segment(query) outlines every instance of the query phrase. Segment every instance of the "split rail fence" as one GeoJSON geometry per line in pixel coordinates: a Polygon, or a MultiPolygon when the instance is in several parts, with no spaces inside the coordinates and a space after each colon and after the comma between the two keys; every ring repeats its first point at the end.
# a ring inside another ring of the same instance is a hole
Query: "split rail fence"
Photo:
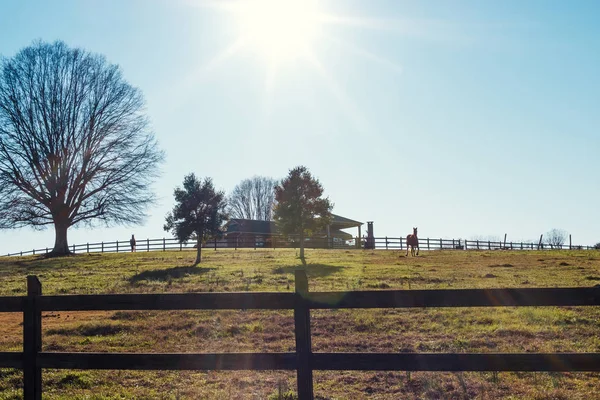
{"type": "MultiPolygon", "coordinates": [[[[479,240],[449,239],[419,238],[419,246],[420,250],[512,250],[583,249],[589,250],[596,247],[569,244],[558,246],[550,246],[544,243],[487,241],[479,240]]],[[[335,241],[331,238],[309,238],[305,243],[305,248],[318,248],[341,249],[364,248],[392,250],[406,250],[406,238],[386,237],[374,237],[372,241],[356,238],[350,241],[344,242],[335,241]]],[[[212,239],[203,244],[203,249],[235,249],[298,248],[298,242],[282,236],[273,236],[266,238],[260,235],[246,237],[242,240],[233,240],[225,238],[212,239]]],[[[118,241],[78,244],[73,244],[70,248],[73,253],[106,253],[131,252],[129,240],[118,241]]],[[[174,238],[162,238],[158,239],[143,239],[137,240],[136,251],[195,250],[194,243],[182,243],[174,238]]],[[[42,254],[48,254],[52,248],[44,248],[5,254],[8,256],[18,256],[42,254]]]]}
{"type": "Polygon", "coordinates": [[[313,399],[313,370],[465,371],[600,371],[600,353],[561,353],[543,354],[521,353],[399,353],[318,353],[311,350],[311,335],[310,310],[321,309],[456,307],[541,306],[600,306],[600,287],[576,288],[422,290],[359,291],[347,292],[309,292],[307,276],[303,270],[296,270],[295,275],[295,292],[194,293],[178,294],[132,294],[43,296],[41,283],[36,276],[27,276],[27,297],[0,297],[0,312],[23,312],[23,352],[0,352],[0,368],[16,368],[24,370],[24,399],[38,399],[42,397],[42,369],[192,370],[297,370],[298,399],[313,399]],[[127,310],[221,310],[225,309],[294,309],[295,352],[277,353],[239,353],[199,354],[47,352],[42,349],[42,312],[54,311],[127,310]]]}

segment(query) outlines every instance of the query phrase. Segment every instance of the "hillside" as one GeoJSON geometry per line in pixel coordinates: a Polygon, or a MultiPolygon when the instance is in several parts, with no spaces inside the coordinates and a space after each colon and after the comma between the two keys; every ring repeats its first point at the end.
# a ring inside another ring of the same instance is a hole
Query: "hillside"
{"type": "MultiPolygon", "coordinates": [[[[528,308],[416,309],[313,311],[313,351],[445,352],[600,352],[600,307],[528,308]]],[[[225,291],[293,291],[293,273],[299,264],[294,250],[223,250],[205,251],[202,266],[191,268],[194,252],[160,252],[117,254],[87,254],[59,259],[28,257],[0,259],[0,296],[24,295],[26,275],[36,274],[42,282],[44,294],[124,293],[225,291]]],[[[578,287],[600,285],[600,251],[495,252],[449,251],[424,252],[418,257],[400,257],[398,251],[308,250],[307,257],[310,289],[328,291],[388,289],[543,287],[578,287]]],[[[230,311],[210,312],[178,311],[174,312],[74,312],[45,314],[43,321],[43,349],[49,351],[181,352],[294,351],[293,314],[289,311],[230,311]]],[[[598,398],[595,389],[600,385],[600,374],[494,373],[446,373],[346,372],[316,372],[315,393],[322,398],[499,398],[512,395],[516,398],[598,398]]],[[[45,398],[266,398],[277,393],[278,387],[295,390],[295,373],[209,372],[49,371],[44,370],[45,398]]],[[[21,314],[0,314],[0,351],[19,351],[21,347],[21,314]]],[[[20,371],[0,370],[0,399],[19,397],[20,371]]]]}

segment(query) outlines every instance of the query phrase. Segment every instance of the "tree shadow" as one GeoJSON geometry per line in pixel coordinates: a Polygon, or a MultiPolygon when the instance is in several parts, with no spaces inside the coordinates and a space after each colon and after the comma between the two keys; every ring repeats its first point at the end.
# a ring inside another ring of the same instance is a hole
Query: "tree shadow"
{"type": "Polygon", "coordinates": [[[272,272],[275,274],[294,274],[294,270],[302,269],[306,271],[307,276],[312,277],[324,277],[340,272],[344,267],[339,266],[335,266],[323,264],[318,264],[310,263],[305,265],[297,265],[278,267],[273,269],[272,272]]]}
{"type": "Polygon", "coordinates": [[[164,281],[168,281],[174,279],[182,278],[189,275],[200,275],[215,269],[216,268],[205,268],[193,266],[182,266],[165,269],[143,271],[129,278],[129,283],[134,284],[143,280],[164,281]]]}
{"type": "Polygon", "coordinates": [[[86,257],[86,261],[93,255],[91,254],[73,254],[63,257],[49,257],[45,254],[35,255],[30,255],[22,257],[4,257],[0,258],[0,271],[10,271],[10,273],[37,274],[49,271],[55,272],[67,268],[73,268],[77,266],[76,263],[79,258],[86,257]]]}

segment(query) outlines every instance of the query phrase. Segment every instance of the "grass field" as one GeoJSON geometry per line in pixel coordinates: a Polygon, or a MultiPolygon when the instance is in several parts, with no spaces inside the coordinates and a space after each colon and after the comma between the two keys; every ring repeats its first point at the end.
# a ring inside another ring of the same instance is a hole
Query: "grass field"
{"type": "MultiPolygon", "coordinates": [[[[395,309],[381,310],[324,310],[312,312],[313,351],[443,352],[600,352],[600,307],[524,308],[395,309]]],[[[25,295],[25,275],[34,274],[41,278],[44,294],[134,293],[233,291],[293,291],[293,274],[299,263],[294,250],[223,250],[203,252],[205,259],[200,267],[190,267],[195,255],[191,252],[159,252],[124,254],[87,254],[58,259],[28,257],[0,259],[0,295],[25,295]]],[[[310,290],[422,289],[429,288],[586,287],[600,284],[600,251],[526,251],[518,252],[432,251],[413,258],[394,251],[310,250],[306,254],[310,290]]],[[[43,351],[183,352],[295,351],[292,311],[249,311],[95,312],[48,313],[43,315],[43,351]]],[[[600,399],[600,373],[473,373],[315,372],[315,395],[321,399],[397,398],[434,399],[600,399]]],[[[295,372],[164,372],[44,370],[44,399],[131,399],[135,398],[194,399],[244,399],[295,398],[295,372]]],[[[0,314],[0,351],[21,351],[22,314],[0,314]]],[[[21,371],[0,369],[0,399],[21,398],[21,371]]]]}

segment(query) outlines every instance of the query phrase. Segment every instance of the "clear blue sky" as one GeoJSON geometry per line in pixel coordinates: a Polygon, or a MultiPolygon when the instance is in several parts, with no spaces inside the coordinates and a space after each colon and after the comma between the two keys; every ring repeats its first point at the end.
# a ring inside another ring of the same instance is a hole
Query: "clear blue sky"
{"type": "MultiPolygon", "coordinates": [[[[264,81],[270,66],[257,48],[245,47],[227,57],[218,57],[239,35],[239,21],[229,12],[199,5],[199,1],[136,0],[38,1],[4,0],[0,3],[0,54],[10,57],[34,40],[60,41],[105,55],[110,62],[121,65],[125,78],[144,92],[153,129],[167,157],[156,190],[159,203],[144,226],[70,230],[69,243],[125,240],[134,232],[137,239],[163,237],[164,216],[173,205],[172,192],[188,172],[212,177],[217,187],[229,192],[239,181],[257,174],[281,178],[294,166],[304,164],[320,179],[338,214],[361,221],[374,220],[376,236],[404,236],[418,225],[420,237],[468,238],[508,233],[509,240],[533,239],[553,228],[566,229],[577,243],[592,244],[600,241],[600,192],[597,178],[600,167],[600,73],[600,1],[466,1],[334,0],[321,2],[322,10],[348,23],[324,24],[311,46],[321,68],[303,58],[279,65],[269,87],[264,81]]],[[[0,253],[53,245],[54,233],[52,228],[38,233],[29,229],[0,232],[0,253]]]]}

